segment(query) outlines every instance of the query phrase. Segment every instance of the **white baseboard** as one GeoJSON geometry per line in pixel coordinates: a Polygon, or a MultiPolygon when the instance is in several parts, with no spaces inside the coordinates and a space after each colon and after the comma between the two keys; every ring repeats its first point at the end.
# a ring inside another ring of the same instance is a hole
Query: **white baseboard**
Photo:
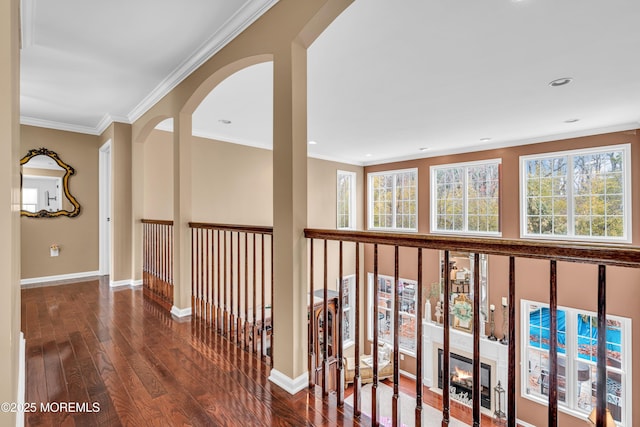
{"type": "MultiPolygon", "coordinates": [[[[24,337],[24,333],[20,331],[19,346],[18,385],[16,401],[18,404],[18,408],[24,408],[25,399],[26,377],[26,341],[24,337]]],[[[16,427],[24,427],[24,412],[22,411],[16,413],[16,427]]]]}
{"type": "Polygon", "coordinates": [[[60,275],[39,277],[35,278],[21,279],[20,284],[25,285],[58,281],[68,280],[79,279],[98,276],[100,275],[99,271],[90,271],[88,272],[84,272],[65,274],[60,275]]]}
{"type": "Polygon", "coordinates": [[[131,286],[138,287],[143,285],[143,280],[141,279],[137,279],[139,280],[133,280],[131,286]]]}
{"type": "Polygon", "coordinates": [[[516,419],[516,424],[523,427],[536,427],[535,425],[525,422],[519,419],[516,419]]]}
{"type": "Polygon", "coordinates": [[[133,282],[131,279],[124,279],[126,280],[112,281],[110,280],[109,284],[111,288],[114,288],[128,286],[132,286],[133,282]]]}
{"type": "Polygon", "coordinates": [[[400,375],[411,379],[415,381],[416,380],[416,376],[415,375],[401,369],[400,368],[399,373],[400,375]]]}
{"type": "Polygon", "coordinates": [[[179,318],[182,318],[187,317],[192,315],[192,308],[190,307],[182,309],[179,308],[175,306],[172,306],[171,313],[173,315],[179,318]]]}
{"type": "Polygon", "coordinates": [[[289,377],[275,369],[271,369],[270,375],[268,379],[273,383],[289,393],[289,394],[294,395],[308,387],[309,383],[308,373],[306,372],[302,374],[298,377],[294,379],[289,378],[289,377]]]}

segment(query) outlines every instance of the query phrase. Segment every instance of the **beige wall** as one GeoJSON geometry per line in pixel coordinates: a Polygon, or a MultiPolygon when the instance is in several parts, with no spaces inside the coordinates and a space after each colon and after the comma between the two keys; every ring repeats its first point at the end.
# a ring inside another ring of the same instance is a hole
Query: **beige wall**
{"type": "Polygon", "coordinates": [[[143,178],[144,182],[143,195],[143,215],[144,219],[171,220],[173,216],[173,137],[172,133],[155,130],[143,145],[144,154],[143,165],[143,178]]]}
{"type": "MultiPolygon", "coordinates": [[[[193,208],[193,222],[272,226],[273,221],[272,151],[268,150],[202,138],[194,137],[192,151],[193,208]]],[[[172,136],[170,132],[154,130],[144,144],[144,217],[148,219],[171,219],[173,202],[171,189],[172,175],[172,136]]],[[[356,210],[360,213],[364,212],[362,204],[363,168],[343,163],[308,158],[308,225],[313,228],[336,228],[336,179],[338,170],[356,172],[357,180],[356,210]]],[[[362,214],[357,216],[357,228],[362,229],[362,214]]]]}
{"type": "MultiPolygon", "coordinates": [[[[634,131],[630,131],[494,150],[483,151],[365,167],[365,174],[374,171],[418,168],[418,228],[420,233],[429,233],[430,191],[430,180],[429,167],[435,165],[498,158],[502,158],[501,203],[501,226],[503,238],[519,239],[519,156],[531,154],[628,143],[632,145],[632,182],[634,186],[632,195],[633,225],[632,237],[634,246],[640,244],[640,194],[635,187],[640,169],[640,136],[634,131]]],[[[595,266],[570,263],[558,263],[558,305],[583,309],[596,312],[597,308],[597,275],[595,266]]],[[[607,313],[638,320],[638,302],[640,298],[640,289],[637,285],[640,281],[640,269],[608,268],[607,313]]],[[[516,318],[520,319],[520,298],[549,303],[549,262],[518,259],[516,266],[516,318]]],[[[501,297],[508,295],[508,261],[506,257],[491,256],[488,263],[489,285],[489,304],[501,307],[501,297]]],[[[535,425],[546,425],[546,407],[519,397],[517,401],[518,418],[535,425]]],[[[425,251],[423,272],[426,296],[430,284],[439,280],[439,251],[425,251]]],[[[400,277],[416,279],[416,250],[406,249],[400,255],[400,277]]],[[[380,248],[380,274],[393,275],[393,255],[390,248],[380,248]]],[[[560,413],[560,425],[573,426],[585,425],[582,420],[560,413]]],[[[637,355],[640,350],[640,328],[634,328],[633,333],[633,353],[637,355]]],[[[366,272],[373,271],[373,249],[366,247],[366,272]]],[[[640,384],[640,363],[634,360],[632,384],[640,384]]],[[[410,372],[415,372],[415,359],[407,357],[400,367],[410,372]]],[[[496,334],[502,336],[502,313],[496,309],[496,334]]],[[[634,407],[640,407],[640,386],[635,386],[633,392],[634,407]]],[[[520,327],[519,320],[516,329],[516,336],[519,343],[520,327]]],[[[518,367],[521,348],[517,347],[518,367]]],[[[520,383],[518,379],[517,392],[520,397],[520,383]]]]}
{"type": "Polygon", "coordinates": [[[272,152],[268,150],[194,137],[192,148],[192,181],[193,189],[192,198],[193,220],[197,222],[212,222],[232,224],[269,226],[273,225],[273,177],[272,152]]]}
{"type": "MultiPolygon", "coordinates": [[[[3,243],[0,248],[0,402],[17,402],[20,337],[20,291],[19,287],[20,261],[20,222],[19,218],[20,200],[19,180],[20,138],[19,115],[19,17],[17,0],[0,2],[0,94],[0,144],[3,153],[0,171],[0,194],[3,201],[0,205],[0,232],[3,236],[3,243]]],[[[15,425],[15,414],[2,411],[0,415],[0,425],[15,425]]]]}
{"type": "Polygon", "coordinates": [[[81,213],[77,217],[35,218],[21,217],[22,232],[21,239],[22,279],[35,278],[77,273],[94,272],[99,269],[98,194],[98,139],[94,136],[27,126],[22,126],[20,157],[25,156],[30,149],[44,147],[57,153],[63,161],[74,168],[76,172],[69,180],[69,190],[77,199],[81,207],[81,213]],[[49,248],[55,242],[60,248],[59,257],[51,257],[49,248]]]}

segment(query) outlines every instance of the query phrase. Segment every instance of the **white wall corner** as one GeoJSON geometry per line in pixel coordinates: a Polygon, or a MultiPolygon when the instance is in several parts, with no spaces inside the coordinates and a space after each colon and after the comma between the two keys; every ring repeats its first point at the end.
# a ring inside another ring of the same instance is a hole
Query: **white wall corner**
{"type": "MultiPolygon", "coordinates": [[[[16,400],[19,408],[24,408],[26,385],[26,341],[24,337],[24,333],[20,331],[19,344],[18,379],[17,395],[16,400]]],[[[24,427],[24,411],[19,411],[16,415],[16,427],[24,427]]]]}
{"type": "Polygon", "coordinates": [[[303,373],[298,377],[294,379],[289,378],[288,376],[275,369],[271,369],[270,375],[268,379],[273,383],[289,393],[289,394],[294,395],[299,392],[308,387],[309,381],[308,372],[303,373]]]}
{"type": "Polygon", "coordinates": [[[171,314],[179,318],[182,318],[187,317],[192,315],[192,309],[193,308],[189,307],[182,309],[179,308],[174,305],[171,310],[171,314]]]}

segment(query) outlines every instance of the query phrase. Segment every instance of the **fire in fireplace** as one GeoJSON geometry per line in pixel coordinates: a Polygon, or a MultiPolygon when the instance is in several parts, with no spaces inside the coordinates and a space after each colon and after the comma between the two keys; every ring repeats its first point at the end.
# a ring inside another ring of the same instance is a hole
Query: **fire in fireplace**
{"type": "MultiPolygon", "coordinates": [[[[451,398],[471,405],[472,401],[473,379],[472,373],[473,369],[472,360],[468,358],[454,353],[450,353],[450,394],[451,398]]],[[[481,362],[480,375],[480,386],[481,406],[491,411],[491,366],[481,362]]],[[[443,350],[438,348],[438,388],[443,389],[443,350]]]]}

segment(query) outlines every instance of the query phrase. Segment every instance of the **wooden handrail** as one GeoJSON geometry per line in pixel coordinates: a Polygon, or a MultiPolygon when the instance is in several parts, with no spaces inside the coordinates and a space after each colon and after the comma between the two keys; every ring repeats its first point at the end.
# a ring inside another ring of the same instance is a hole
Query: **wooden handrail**
{"type": "Polygon", "coordinates": [[[563,241],[539,241],[493,238],[487,238],[415,234],[362,231],[329,230],[324,229],[305,229],[305,237],[309,238],[377,244],[443,250],[477,252],[493,255],[498,255],[540,259],[552,259],[564,261],[640,268],[640,248],[635,246],[603,244],[591,243],[587,244],[563,241]]]}
{"type": "Polygon", "coordinates": [[[145,224],[149,224],[168,225],[173,225],[173,221],[171,220],[163,220],[145,219],[141,219],[141,223],[145,224]]]}
{"type": "Polygon", "coordinates": [[[253,233],[258,234],[266,234],[270,235],[273,234],[273,227],[267,226],[244,225],[226,224],[209,223],[189,222],[189,227],[194,228],[213,229],[230,231],[243,232],[253,233]]]}

